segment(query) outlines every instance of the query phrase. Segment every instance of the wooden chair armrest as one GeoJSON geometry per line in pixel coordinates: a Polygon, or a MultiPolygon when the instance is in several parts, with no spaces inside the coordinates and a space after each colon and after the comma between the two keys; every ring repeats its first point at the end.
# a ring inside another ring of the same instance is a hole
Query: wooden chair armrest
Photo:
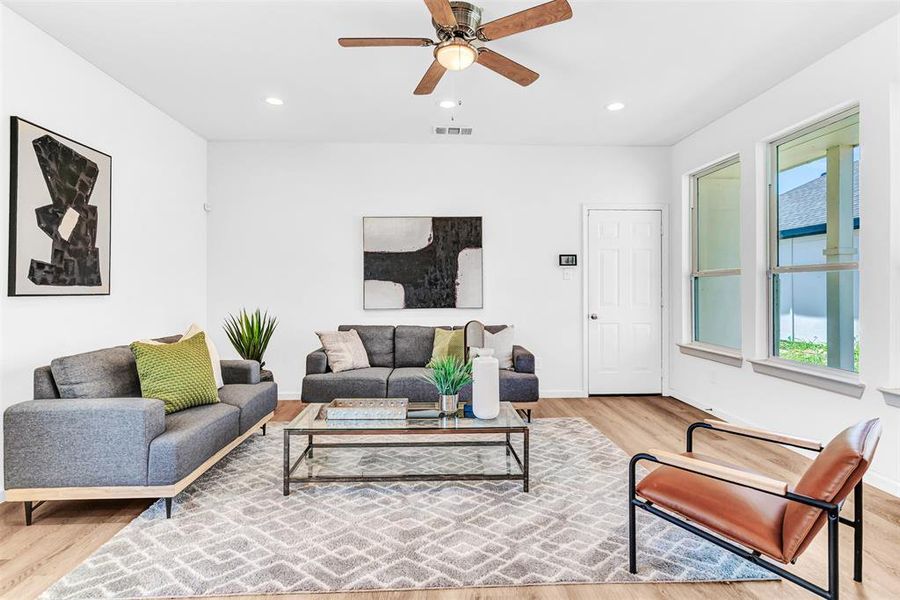
{"type": "Polygon", "coordinates": [[[711,463],[679,454],[658,450],[651,450],[647,453],[652,455],[662,464],[680,468],[700,474],[709,476],[777,495],[784,496],[787,492],[788,486],[786,482],[737,469],[711,463]]]}
{"type": "Polygon", "coordinates": [[[824,447],[822,443],[817,441],[764,430],[756,428],[743,426],[712,419],[705,419],[704,422],[717,430],[747,435],[778,443],[783,443],[815,451],[820,451],[824,447]]]}

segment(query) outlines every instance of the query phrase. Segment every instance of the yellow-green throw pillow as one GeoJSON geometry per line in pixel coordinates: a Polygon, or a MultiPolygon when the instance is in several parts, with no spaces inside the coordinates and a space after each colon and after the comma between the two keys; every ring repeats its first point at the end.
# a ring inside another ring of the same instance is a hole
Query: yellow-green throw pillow
{"type": "Polygon", "coordinates": [[[436,328],[435,332],[432,356],[429,365],[435,360],[449,356],[455,357],[461,362],[465,360],[464,343],[464,329],[450,330],[436,328]]]}
{"type": "Polygon", "coordinates": [[[164,400],[166,414],[177,412],[191,407],[219,402],[210,356],[204,333],[200,332],[190,337],[171,344],[153,344],[134,341],[130,346],[135,358],[143,397],[164,400]]]}

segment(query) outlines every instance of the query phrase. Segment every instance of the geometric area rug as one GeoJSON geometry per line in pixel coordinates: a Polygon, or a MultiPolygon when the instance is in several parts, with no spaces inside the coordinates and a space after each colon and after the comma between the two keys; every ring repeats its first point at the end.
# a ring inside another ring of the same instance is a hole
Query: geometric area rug
{"type": "MultiPolygon", "coordinates": [[[[158,501],[41,596],[46,599],[183,597],[188,596],[509,586],[576,583],[728,581],[773,578],[770,574],[667,523],[638,511],[638,575],[627,571],[627,455],[582,418],[537,419],[531,426],[531,492],[525,493],[516,481],[423,482],[293,485],[290,497],[282,496],[282,424],[270,423],[268,436],[253,435],[176,498],[171,519],[167,521],[162,501],[158,501]]],[[[511,467],[502,447],[431,448],[321,449],[309,468],[337,474],[433,470],[439,472],[503,470],[511,467]]]]}

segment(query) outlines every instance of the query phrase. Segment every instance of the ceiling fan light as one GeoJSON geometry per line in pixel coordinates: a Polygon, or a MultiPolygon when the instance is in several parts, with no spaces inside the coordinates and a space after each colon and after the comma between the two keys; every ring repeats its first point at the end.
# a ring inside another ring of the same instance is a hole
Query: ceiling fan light
{"type": "Polygon", "coordinates": [[[445,69],[453,71],[460,71],[465,69],[473,64],[477,58],[478,52],[476,48],[464,40],[457,38],[453,38],[439,44],[435,51],[435,58],[445,69]]]}

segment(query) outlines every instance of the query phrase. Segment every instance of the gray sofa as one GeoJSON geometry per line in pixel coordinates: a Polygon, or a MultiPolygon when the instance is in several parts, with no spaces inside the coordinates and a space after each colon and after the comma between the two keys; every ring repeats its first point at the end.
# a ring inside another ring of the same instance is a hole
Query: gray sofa
{"type": "MultiPolygon", "coordinates": [[[[340,325],[339,331],[356,329],[368,353],[370,367],[337,373],[330,371],[326,354],[321,348],[309,354],[306,360],[306,375],[303,380],[301,397],[304,402],[329,402],[336,398],[363,397],[403,397],[418,401],[435,401],[439,398],[436,389],[422,377],[427,371],[425,366],[430,360],[434,342],[434,327],[407,326],[340,325]]],[[[519,345],[513,347],[514,370],[500,370],[500,400],[518,403],[536,402],[539,397],[538,377],[534,374],[534,355],[519,345]]],[[[460,398],[465,401],[471,399],[471,384],[461,391],[460,398]]],[[[486,331],[496,332],[505,326],[485,326],[486,331]]],[[[447,326],[442,329],[460,329],[447,326]]]]}
{"type": "MultiPolygon", "coordinates": [[[[230,360],[221,361],[224,385],[219,391],[220,403],[201,406],[166,415],[163,401],[142,397],[134,357],[127,345],[59,358],[34,371],[34,400],[13,404],[3,414],[6,500],[25,502],[26,525],[31,523],[33,509],[45,500],[116,498],[166,498],[167,516],[171,516],[172,498],[257,429],[265,433],[265,424],[273,415],[278,400],[275,382],[260,383],[260,367],[256,361],[230,360]]],[[[159,339],[165,342],[177,341],[180,336],[159,339]]]]}

